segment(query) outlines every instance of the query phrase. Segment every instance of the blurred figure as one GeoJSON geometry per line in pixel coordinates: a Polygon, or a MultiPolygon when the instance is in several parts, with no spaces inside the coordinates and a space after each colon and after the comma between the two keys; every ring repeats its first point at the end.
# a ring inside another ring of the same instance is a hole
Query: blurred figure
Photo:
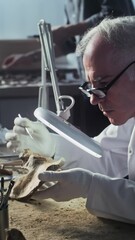
{"type": "MultiPolygon", "coordinates": [[[[67,45],[68,45],[69,37],[78,36],[79,36],[83,35],[85,31],[97,24],[106,17],[110,17],[127,16],[134,15],[135,13],[134,7],[131,0],[83,0],[85,1],[80,0],[76,1],[77,0],[66,0],[65,3],[65,8],[66,24],[68,25],[62,26],[62,39],[64,39],[64,36],[67,41],[67,45]]],[[[70,41],[69,47],[67,51],[68,53],[75,50],[76,46],[76,44],[74,44],[73,37],[71,42],[71,38],[70,41]]],[[[57,41],[59,37],[58,27],[57,30],[57,39],[55,39],[57,44],[59,43],[57,41]]]]}
{"type": "MultiPolygon", "coordinates": [[[[53,37],[55,52],[56,57],[62,56],[75,51],[76,47],[76,36],[80,36],[84,34],[84,32],[98,23],[106,17],[109,16],[115,17],[122,16],[134,15],[135,13],[134,7],[131,0],[75,0],[65,0],[65,25],[59,26],[52,26],[53,37]]],[[[39,48],[38,50],[29,52],[25,54],[14,54],[6,58],[1,66],[5,69],[8,69],[25,61],[29,61],[29,63],[32,58],[36,59],[41,57],[41,52],[39,48]]]]}

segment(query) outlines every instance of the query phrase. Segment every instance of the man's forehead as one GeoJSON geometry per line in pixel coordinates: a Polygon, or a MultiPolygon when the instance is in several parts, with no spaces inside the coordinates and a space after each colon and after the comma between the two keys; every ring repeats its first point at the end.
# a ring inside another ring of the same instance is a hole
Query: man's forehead
{"type": "MultiPolygon", "coordinates": [[[[117,61],[116,56],[117,55],[113,48],[109,43],[105,41],[105,39],[97,37],[98,38],[93,37],[93,39],[88,42],[90,43],[88,43],[85,51],[83,57],[83,64],[86,71],[89,71],[89,69],[93,70],[98,69],[100,73],[104,72],[106,68],[108,68],[112,67],[112,63],[117,61]]],[[[97,81],[99,81],[102,79],[98,78],[97,77],[97,81]]]]}
{"type": "Polygon", "coordinates": [[[95,35],[88,43],[85,50],[84,55],[86,55],[97,54],[98,52],[98,55],[105,53],[107,50],[107,52],[111,52],[113,49],[112,45],[103,38],[104,37],[99,36],[99,34],[97,35],[95,35]]]}

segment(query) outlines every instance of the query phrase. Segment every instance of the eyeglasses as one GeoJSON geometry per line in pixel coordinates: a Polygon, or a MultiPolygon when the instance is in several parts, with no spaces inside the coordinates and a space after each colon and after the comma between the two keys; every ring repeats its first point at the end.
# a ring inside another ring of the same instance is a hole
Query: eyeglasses
{"type": "Polygon", "coordinates": [[[131,65],[135,63],[135,61],[132,62],[123,69],[113,80],[104,87],[102,88],[93,88],[91,87],[91,83],[87,82],[83,82],[85,83],[83,84],[78,88],[88,97],[92,97],[91,96],[93,93],[96,97],[100,98],[104,98],[107,94],[107,92],[112,86],[120,77],[131,65]]]}

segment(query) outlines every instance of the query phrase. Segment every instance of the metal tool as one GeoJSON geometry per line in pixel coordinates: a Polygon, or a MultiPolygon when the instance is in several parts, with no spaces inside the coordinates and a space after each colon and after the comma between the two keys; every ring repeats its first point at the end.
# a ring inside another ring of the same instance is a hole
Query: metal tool
{"type": "Polygon", "coordinates": [[[58,116],[54,113],[46,109],[44,109],[40,107],[41,108],[37,108],[34,112],[35,117],[44,124],[51,129],[69,141],[74,144],[78,147],[90,154],[99,158],[100,157],[102,156],[102,150],[99,144],[91,138],[75,127],[71,124],[60,117],[58,116]]]}
{"type": "Polygon", "coordinates": [[[0,209],[0,240],[6,240],[7,239],[6,234],[6,230],[9,229],[9,218],[8,205],[6,208],[0,209]]]}
{"type": "MultiPolygon", "coordinates": [[[[32,139],[34,139],[29,130],[26,126],[25,129],[28,134],[31,138],[32,139]]],[[[17,117],[22,118],[20,114],[17,115],[19,116],[17,117]]]]}
{"type": "MultiPolygon", "coordinates": [[[[2,176],[4,177],[4,182],[8,182],[14,177],[11,175],[7,176],[9,175],[7,175],[2,176]]],[[[0,181],[1,183],[1,178],[0,181]]]]}
{"type": "Polygon", "coordinates": [[[0,165],[0,169],[3,169],[7,167],[8,168],[9,167],[18,166],[22,166],[23,164],[23,160],[19,159],[17,160],[15,160],[1,163],[0,165]]]}
{"type": "Polygon", "coordinates": [[[0,208],[1,208],[2,200],[3,202],[4,192],[4,177],[1,177],[1,187],[0,191],[1,195],[0,202],[1,200],[0,204],[0,208]]]}
{"type": "Polygon", "coordinates": [[[4,196],[3,194],[3,197],[1,201],[0,210],[4,208],[7,208],[8,204],[9,197],[13,186],[14,186],[14,182],[12,179],[9,184],[8,188],[5,194],[4,196]]]}
{"type": "MultiPolygon", "coordinates": [[[[43,86],[42,87],[42,91],[40,88],[39,97],[39,106],[43,108],[42,104],[43,94],[47,94],[47,91],[43,93],[43,88],[45,91],[46,87],[46,75],[45,73],[46,71],[50,73],[51,80],[54,96],[56,107],[57,115],[61,117],[66,120],[70,117],[70,110],[74,105],[75,101],[73,97],[66,95],[60,95],[60,91],[58,83],[57,74],[56,76],[55,59],[54,49],[52,33],[51,29],[51,25],[43,20],[40,20],[39,24],[38,24],[40,40],[41,44],[42,56],[42,82],[43,86]],[[70,100],[70,105],[66,106],[64,106],[64,100],[66,100],[66,99],[70,100]]],[[[47,97],[46,100],[47,102],[47,97]]]]}

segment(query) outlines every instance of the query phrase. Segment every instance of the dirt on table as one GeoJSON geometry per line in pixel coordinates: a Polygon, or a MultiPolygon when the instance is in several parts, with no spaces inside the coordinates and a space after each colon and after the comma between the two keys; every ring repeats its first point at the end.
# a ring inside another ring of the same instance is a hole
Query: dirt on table
{"type": "Polygon", "coordinates": [[[131,240],[135,239],[135,226],[133,225],[98,218],[92,215],[86,210],[85,205],[85,199],[78,199],[66,202],[58,203],[52,200],[44,200],[40,202],[32,200],[28,203],[19,202],[15,200],[14,201],[10,200],[9,203],[9,228],[16,228],[21,231],[27,240],[62,240],[66,239],[77,240],[127,240],[125,239],[131,240]]]}
{"type": "Polygon", "coordinates": [[[9,225],[10,229],[15,228],[21,231],[26,239],[27,240],[69,240],[67,239],[76,240],[135,240],[135,225],[132,225],[104,219],[98,218],[90,214],[85,207],[86,200],[81,198],[65,202],[59,203],[49,199],[50,200],[36,201],[32,200],[28,203],[21,202],[14,200],[9,200],[9,225]]]}

